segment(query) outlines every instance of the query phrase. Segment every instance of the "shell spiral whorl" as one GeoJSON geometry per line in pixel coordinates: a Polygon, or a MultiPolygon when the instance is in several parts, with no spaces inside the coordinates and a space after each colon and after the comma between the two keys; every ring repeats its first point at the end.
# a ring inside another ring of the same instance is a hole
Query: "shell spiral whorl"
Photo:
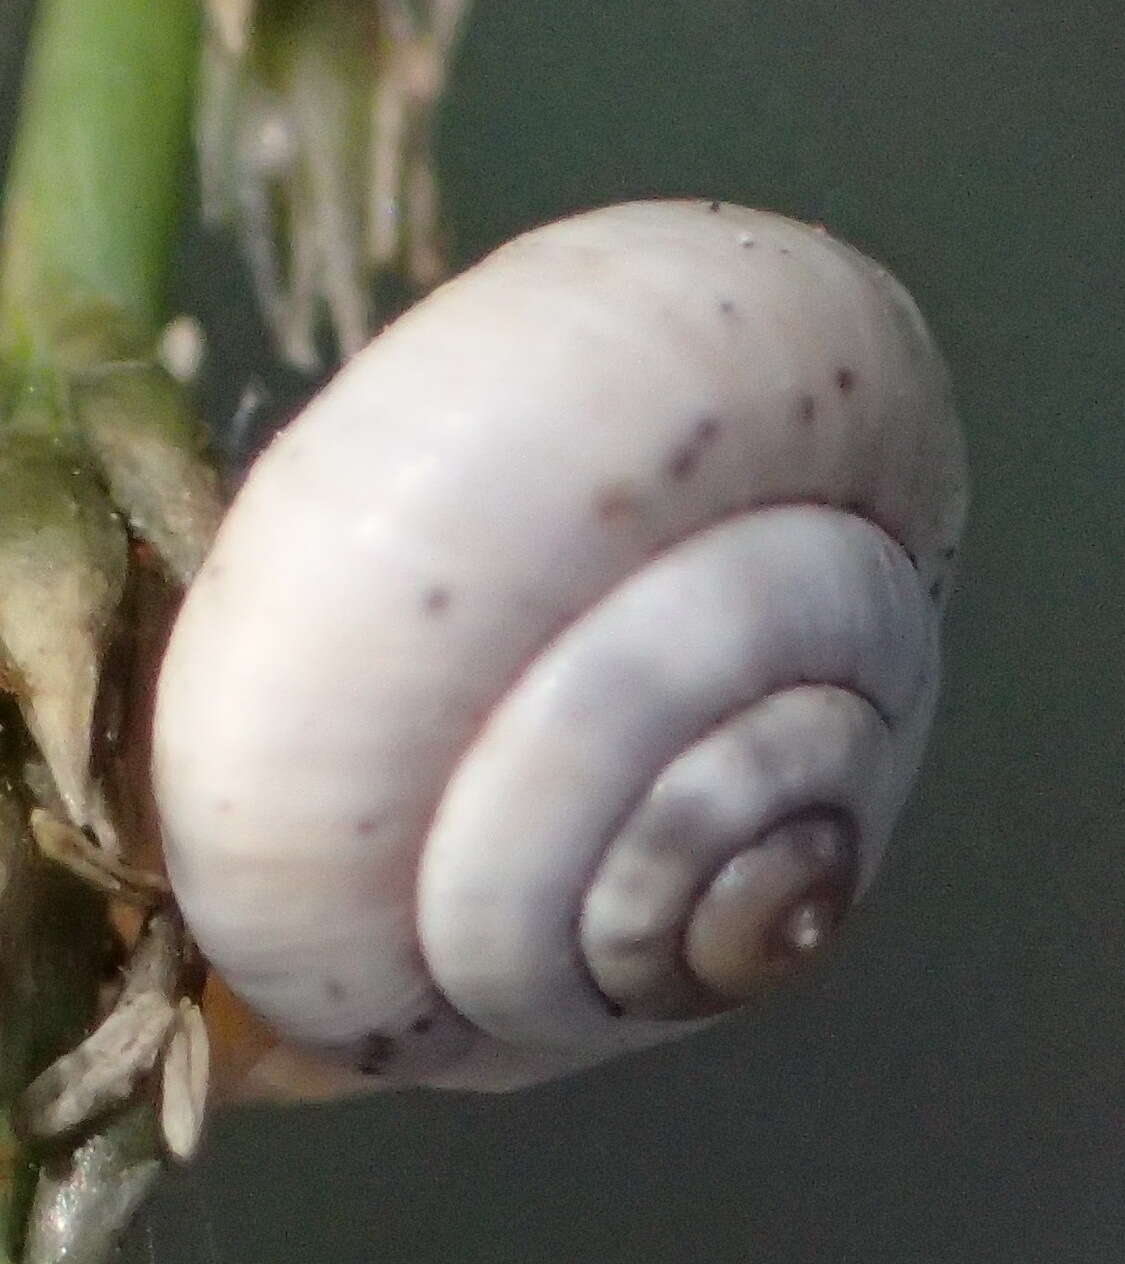
{"type": "Polygon", "coordinates": [[[919,763],[936,693],[940,610],[965,511],[963,453],[942,362],[910,297],[883,269],[820,231],[775,215],[706,203],[645,202],[594,211],[521,236],[411,310],[350,363],[254,467],[185,603],[161,672],[153,766],[171,879],[199,942],[231,985],[286,1036],[387,1082],[510,1088],[679,1034],[740,1002],[820,946],[871,879],[919,763]]]}

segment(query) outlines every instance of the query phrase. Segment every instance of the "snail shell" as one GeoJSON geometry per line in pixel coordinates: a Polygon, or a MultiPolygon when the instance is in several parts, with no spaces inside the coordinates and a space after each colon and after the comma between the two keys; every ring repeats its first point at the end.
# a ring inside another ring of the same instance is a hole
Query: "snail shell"
{"type": "Polygon", "coordinates": [[[741,1003],[821,947],[870,882],[919,763],[936,693],[940,610],[966,507],[963,453],[943,364],[910,297],[882,268],[819,230],[779,216],[716,203],[636,202],[577,216],[518,237],[408,312],[354,359],[255,465],[183,605],[158,684],[154,770],[170,875],[194,934],[227,982],[289,1040],[382,1083],[504,1089],[686,1033],[741,1003]]]}

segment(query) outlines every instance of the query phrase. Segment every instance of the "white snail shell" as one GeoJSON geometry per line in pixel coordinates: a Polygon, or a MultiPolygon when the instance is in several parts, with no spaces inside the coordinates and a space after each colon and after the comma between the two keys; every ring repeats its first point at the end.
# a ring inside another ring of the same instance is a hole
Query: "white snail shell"
{"type": "Polygon", "coordinates": [[[764,982],[821,944],[872,877],[920,759],[936,691],[941,598],[965,517],[964,462],[944,366],[911,299],[885,270],[817,229],[771,214],[699,202],[640,202],[580,215],[519,237],[409,311],[352,361],[256,464],[187,598],[162,669],[155,727],[155,777],[172,883],[201,945],[230,985],[289,1039],[390,1083],[509,1088],[680,1034],[756,994],[764,982]]]}

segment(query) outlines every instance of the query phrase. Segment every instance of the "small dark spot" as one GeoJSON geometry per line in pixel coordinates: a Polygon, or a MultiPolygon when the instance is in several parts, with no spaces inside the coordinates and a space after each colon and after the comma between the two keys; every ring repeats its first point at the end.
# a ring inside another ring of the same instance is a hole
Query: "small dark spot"
{"type": "Polygon", "coordinates": [[[233,809],[233,801],[227,798],[217,800],[216,809],[220,814],[229,814],[233,809]]]}
{"type": "Polygon", "coordinates": [[[815,419],[816,411],[816,399],[810,394],[804,394],[799,397],[797,407],[797,414],[799,419],[802,423],[809,424],[815,419]]]}
{"type": "Polygon", "coordinates": [[[666,463],[667,474],[674,481],[680,482],[689,479],[697,468],[704,450],[718,438],[722,429],[721,422],[715,417],[704,417],[695,423],[687,439],[671,454],[666,463]]]}
{"type": "Polygon", "coordinates": [[[412,1022],[410,1029],[412,1032],[420,1035],[429,1032],[433,1026],[433,1018],[427,1015],[423,1015],[412,1022]]]}
{"type": "Polygon", "coordinates": [[[329,1000],[335,1003],[343,1002],[346,992],[344,987],[336,978],[328,978],[324,980],[324,990],[329,1000]]]}
{"type": "Polygon", "coordinates": [[[781,246],[778,248],[780,254],[788,256],[792,254],[791,248],[785,246],[781,246]]]}
{"type": "Polygon", "coordinates": [[[397,1051],[395,1039],[383,1033],[375,1031],[363,1037],[356,1055],[354,1066],[362,1075],[377,1076],[384,1074],[389,1063],[397,1051]]]}
{"type": "Polygon", "coordinates": [[[672,454],[667,463],[667,471],[672,480],[678,482],[685,481],[691,477],[699,463],[699,455],[697,450],[692,446],[685,445],[672,454]]]}
{"type": "Polygon", "coordinates": [[[606,1008],[609,1015],[614,1018],[619,1018],[624,1016],[625,1012],[624,1006],[618,1002],[606,999],[606,1008]]]}
{"type": "Polygon", "coordinates": [[[627,484],[620,483],[610,485],[598,490],[594,497],[594,510],[599,520],[608,523],[620,522],[635,516],[638,509],[635,495],[627,484]]]}
{"type": "Polygon", "coordinates": [[[855,382],[855,375],[853,370],[845,366],[843,366],[837,369],[835,377],[837,386],[842,393],[847,394],[853,389],[855,382]]]}
{"type": "Polygon", "coordinates": [[[733,300],[727,299],[722,299],[719,304],[719,309],[722,314],[726,316],[734,315],[736,311],[736,306],[733,300]]]}
{"type": "Polygon", "coordinates": [[[364,837],[373,835],[378,827],[378,820],[374,817],[363,817],[356,821],[355,831],[358,836],[364,837]]]}
{"type": "Polygon", "coordinates": [[[695,473],[695,466],[699,464],[699,454],[691,447],[681,447],[667,459],[667,472],[675,483],[683,483],[695,473]]]}
{"type": "Polygon", "coordinates": [[[718,200],[712,200],[709,204],[709,210],[713,213],[720,212],[722,203],[718,200]]]}
{"type": "Polygon", "coordinates": [[[932,602],[936,604],[940,601],[944,590],[944,580],[940,577],[932,582],[929,588],[929,595],[932,602]]]}
{"type": "Polygon", "coordinates": [[[448,587],[438,585],[426,589],[422,597],[422,607],[429,614],[435,616],[443,614],[450,606],[452,595],[448,587]]]}
{"type": "Polygon", "coordinates": [[[947,561],[952,561],[956,556],[958,551],[957,546],[951,545],[942,550],[941,556],[947,561]]]}

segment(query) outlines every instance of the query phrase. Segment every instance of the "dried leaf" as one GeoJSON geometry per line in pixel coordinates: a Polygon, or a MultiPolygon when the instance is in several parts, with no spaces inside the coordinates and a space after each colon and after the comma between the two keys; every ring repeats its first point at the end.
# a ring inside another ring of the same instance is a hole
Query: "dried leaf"
{"type": "Polygon", "coordinates": [[[56,435],[12,431],[0,434],[0,660],[22,682],[18,701],[27,725],[47,763],[71,819],[80,827],[93,826],[106,845],[113,845],[113,833],[102,812],[89,773],[91,730],[103,654],[125,582],[127,555],[126,533],[79,450],[56,435]]]}
{"type": "Polygon", "coordinates": [[[195,1155],[202,1135],[209,1082],[209,1041],[206,1025],[200,1008],[187,998],[181,998],[177,1012],[172,1036],[164,1059],[160,1119],[163,1138],[170,1155],[186,1163],[195,1155]]]}
{"type": "Polygon", "coordinates": [[[176,579],[185,585],[199,567],[224,511],[215,472],[205,455],[206,436],[183,396],[182,388],[160,367],[142,362],[109,364],[72,380],[71,397],[77,420],[106,477],[114,503],[125,513],[133,530],[154,546],[176,579]]]}
{"type": "Polygon", "coordinates": [[[139,1079],[152,1070],[176,1013],[166,997],[156,991],[145,991],[119,1004],[91,1036],[72,1052],[61,1057],[35,1079],[20,1098],[17,1122],[20,1133],[41,1142],[68,1133],[113,1107],[129,1100],[139,1079]]]}

